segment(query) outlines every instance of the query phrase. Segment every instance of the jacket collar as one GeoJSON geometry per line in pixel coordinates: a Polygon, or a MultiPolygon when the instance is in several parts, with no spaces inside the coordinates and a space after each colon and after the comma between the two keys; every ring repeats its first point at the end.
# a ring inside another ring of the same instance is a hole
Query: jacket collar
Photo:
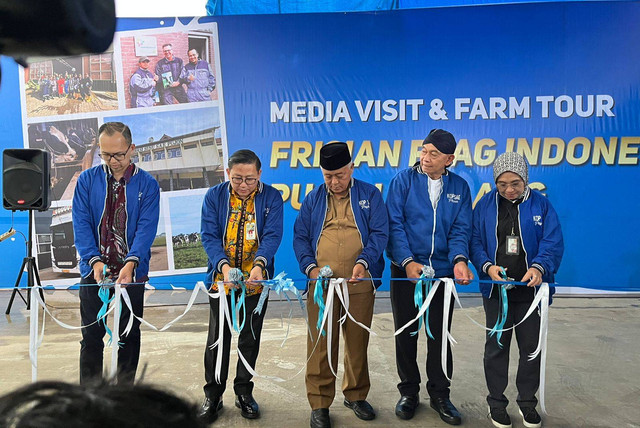
{"type": "MultiPolygon", "coordinates": [[[[418,160],[412,167],[412,169],[422,175],[428,176],[428,174],[424,172],[420,166],[420,162],[418,160]]],[[[446,167],[442,175],[443,176],[447,176],[449,173],[448,169],[446,167]]]]}
{"type": "MultiPolygon", "coordinates": [[[[139,168],[135,163],[131,163],[125,173],[123,177],[127,183],[128,183],[131,178],[139,172],[139,168]]],[[[103,163],[101,166],[103,171],[108,179],[108,178],[112,177],[111,169],[107,166],[109,165],[103,163]]]]}

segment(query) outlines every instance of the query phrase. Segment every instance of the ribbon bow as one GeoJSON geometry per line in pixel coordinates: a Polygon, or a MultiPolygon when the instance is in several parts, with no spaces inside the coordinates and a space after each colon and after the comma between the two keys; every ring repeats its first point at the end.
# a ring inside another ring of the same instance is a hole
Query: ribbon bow
{"type": "MultiPolygon", "coordinates": [[[[322,327],[322,321],[324,316],[325,306],[323,295],[325,280],[333,276],[333,272],[330,267],[327,265],[320,269],[318,277],[315,285],[314,292],[314,296],[313,301],[317,304],[319,308],[317,325],[317,329],[320,330],[322,327]]],[[[321,333],[324,337],[326,334],[325,329],[322,329],[321,333]]]]}
{"type": "Polygon", "coordinates": [[[229,272],[229,280],[235,285],[230,289],[231,299],[231,308],[232,324],[235,331],[239,332],[243,329],[246,318],[246,307],[245,303],[246,291],[246,286],[244,281],[244,277],[241,270],[237,268],[231,268],[229,272]],[[238,326],[238,314],[241,309],[243,312],[242,323],[238,326]],[[235,296],[237,286],[240,286],[240,296],[237,302],[235,296]]]}
{"type": "MultiPolygon", "coordinates": [[[[435,270],[430,266],[423,265],[420,280],[417,281],[414,292],[414,303],[416,308],[420,309],[424,303],[423,286],[424,282],[428,282],[427,287],[427,294],[430,292],[434,282],[432,280],[435,276],[435,270]]],[[[435,340],[431,332],[428,320],[429,308],[427,307],[425,312],[422,316],[418,318],[418,327],[415,331],[410,333],[413,336],[417,335],[421,329],[423,322],[426,326],[427,334],[430,339],[435,340]]]]}

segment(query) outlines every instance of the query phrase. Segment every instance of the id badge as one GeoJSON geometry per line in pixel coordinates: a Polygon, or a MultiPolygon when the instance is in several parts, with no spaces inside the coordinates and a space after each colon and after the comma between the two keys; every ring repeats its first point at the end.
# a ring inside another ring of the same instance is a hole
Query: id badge
{"type": "Polygon", "coordinates": [[[519,237],[517,236],[511,235],[506,237],[506,254],[509,255],[519,255],[519,237]]]}
{"type": "Polygon", "coordinates": [[[246,223],[245,230],[245,239],[248,240],[255,240],[256,238],[256,223],[253,221],[246,223]]]}

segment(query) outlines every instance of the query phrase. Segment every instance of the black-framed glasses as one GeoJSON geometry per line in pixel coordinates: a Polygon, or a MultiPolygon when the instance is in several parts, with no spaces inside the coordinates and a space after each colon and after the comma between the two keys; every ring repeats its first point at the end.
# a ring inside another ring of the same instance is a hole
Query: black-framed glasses
{"type": "Polygon", "coordinates": [[[99,157],[107,163],[109,163],[113,157],[116,161],[123,161],[128,152],[131,146],[131,144],[130,143],[126,151],[112,154],[100,152],[99,157]]]}
{"type": "Polygon", "coordinates": [[[249,177],[245,178],[241,177],[232,177],[231,180],[234,184],[239,185],[243,183],[243,182],[250,186],[256,183],[258,179],[254,177],[249,177]]]}

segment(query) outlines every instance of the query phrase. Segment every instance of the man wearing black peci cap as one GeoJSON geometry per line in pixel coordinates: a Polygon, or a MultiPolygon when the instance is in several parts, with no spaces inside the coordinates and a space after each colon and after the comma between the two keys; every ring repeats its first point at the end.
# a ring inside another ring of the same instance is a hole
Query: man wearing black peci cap
{"type": "MultiPolygon", "coordinates": [[[[433,129],[424,140],[420,160],[413,167],[400,171],[391,181],[386,202],[389,215],[390,236],[387,250],[391,263],[391,278],[420,278],[424,266],[430,267],[435,273],[435,278],[455,278],[458,283],[467,285],[474,277],[468,266],[472,211],[469,186],[461,177],[447,170],[454,160],[456,141],[452,134],[440,129],[433,129]]],[[[450,346],[447,345],[447,374],[443,373],[441,360],[444,299],[444,288],[440,286],[431,302],[427,321],[434,339],[427,337],[427,381],[426,385],[431,407],[438,412],[442,420],[453,425],[461,424],[461,416],[449,398],[450,379],[453,372],[453,362],[450,346]]],[[[419,404],[420,372],[416,361],[418,334],[413,334],[418,328],[417,321],[395,338],[397,368],[400,379],[398,386],[401,397],[396,406],[396,415],[402,419],[412,419],[419,404]]],[[[395,328],[399,329],[417,316],[419,310],[414,303],[414,281],[396,279],[391,281],[390,292],[395,328]]],[[[453,298],[449,310],[449,329],[453,310],[453,298]]],[[[423,295],[427,296],[427,287],[423,286],[423,295]]]]}
{"type": "MultiPolygon", "coordinates": [[[[320,164],[325,183],[312,191],[304,200],[294,226],[294,250],[302,272],[312,279],[318,278],[320,267],[327,265],[332,269],[334,278],[348,278],[349,312],[359,322],[370,328],[372,319],[375,287],[380,286],[381,280],[361,280],[365,278],[380,278],[384,267],[383,253],[388,237],[388,217],[380,191],[375,186],[352,178],[354,168],[347,143],[337,142],[323,146],[320,152],[320,164]]],[[[370,387],[367,356],[369,333],[348,317],[341,325],[338,320],[344,315],[344,309],[337,300],[333,307],[332,317],[331,330],[330,357],[327,348],[327,338],[318,331],[319,306],[313,300],[315,287],[323,284],[310,281],[307,305],[310,334],[307,341],[307,367],[305,379],[308,400],[312,409],[310,426],[320,428],[331,427],[329,408],[335,397],[335,379],[329,365],[329,357],[333,368],[337,367],[340,325],[345,339],[344,376],[342,386],[344,397],[344,405],[352,409],[357,417],[364,420],[375,419],[375,411],[366,400],[370,387]]],[[[323,298],[326,303],[327,292],[325,288],[323,298]]]]}

